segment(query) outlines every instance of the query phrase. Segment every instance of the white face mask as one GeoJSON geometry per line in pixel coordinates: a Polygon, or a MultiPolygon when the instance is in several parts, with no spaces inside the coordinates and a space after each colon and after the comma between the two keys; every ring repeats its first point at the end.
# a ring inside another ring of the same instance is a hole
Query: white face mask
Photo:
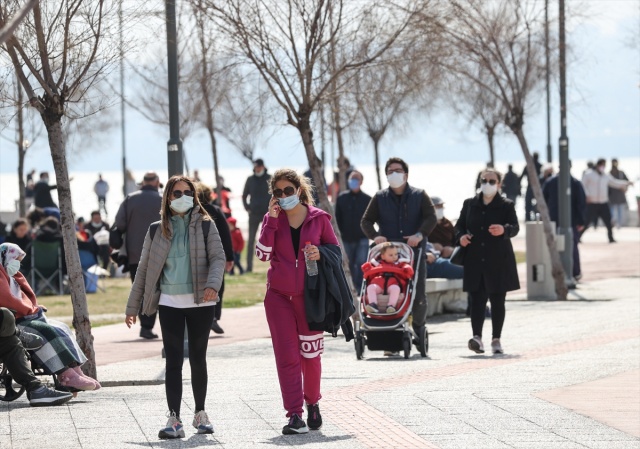
{"type": "Polygon", "coordinates": [[[10,276],[14,276],[19,270],[21,266],[20,261],[13,259],[8,262],[6,268],[7,274],[10,276]]]}
{"type": "Polygon", "coordinates": [[[174,200],[170,202],[170,208],[175,212],[180,214],[185,213],[193,207],[194,199],[193,197],[185,195],[181,196],[181,197],[174,200]]]}
{"type": "Polygon", "coordinates": [[[436,208],[436,215],[438,220],[440,220],[444,218],[444,209],[442,208],[436,208]]]}
{"type": "Polygon", "coordinates": [[[394,172],[386,176],[390,187],[393,188],[398,188],[402,186],[405,182],[404,173],[400,173],[394,172]]]}
{"type": "Polygon", "coordinates": [[[496,194],[497,190],[497,185],[492,185],[488,183],[481,185],[481,191],[484,197],[492,197],[496,194]]]}
{"type": "Polygon", "coordinates": [[[256,170],[255,173],[256,176],[261,177],[265,174],[265,170],[263,169],[261,170],[256,170]]]}

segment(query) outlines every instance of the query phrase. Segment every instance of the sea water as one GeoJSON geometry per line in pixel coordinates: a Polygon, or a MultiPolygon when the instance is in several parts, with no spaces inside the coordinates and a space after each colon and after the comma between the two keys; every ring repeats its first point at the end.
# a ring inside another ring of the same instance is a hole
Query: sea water
{"type": "MultiPolygon", "coordinates": [[[[445,216],[453,221],[458,217],[464,200],[475,194],[475,182],[484,163],[432,163],[412,164],[409,168],[408,182],[412,186],[425,189],[429,195],[441,197],[445,204],[445,216]]],[[[98,209],[97,197],[93,191],[98,172],[88,172],[71,172],[71,192],[74,211],[77,217],[83,216],[88,222],[91,211],[98,209]]],[[[222,169],[221,174],[225,179],[225,185],[231,189],[230,207],[239,227],[246,233],[248,218],[242,203],[242,193],[246,179],[251,173],[251,167],[241,168],[222,169]]],[[[110,186],[106,204],[108,216],[103,218],[110,223],[114,220],[119,206],[123,199],[121,171],[99,171],[110,186]]],[[[16,174],[2,173],[0,177],[0,209],[7,218],[6,212],[15,212],[18,195],[18,183],[16,174]]],[[[627,197],[631,211],[637,211],[636,196],[640,195],[640,158],[621,158],[618,165],[636,185],[627,190],[627,197]]],[[[364,174],[362,190],[370,195],[374,195],[378,188],[374,165],[355,167],[364,174]]],[[[209,185],[213,185],[214,176],[212,169],[198,167],[199,175],[202,181],[209,185]]],[[[586,160],[574,160],[572,174],[579,179],[586,165],[586,160]]],[[[520,219],[524,220],[524,206],[522,198],[518,198],[517,211],[520,219]]],[[[137,182],[141,181],[145,170],[137,170],[132,172],[137,182]]],[[[522,173],[525,164],[514,164],[514,171],[518,174],[522,173]]],[[[382,187],[387,188],[386,177],[381,166],[382,187]]],[[[496,168],[504,173],[508,165],[499,163],[496,168]]],[[[167,181],[167,175],[158,171],[162,183],[167,181]]],[[[332,180],[332,174],[327,170],[325,175],[328,183],[332,180]]],[[[271,174],[279,167],[267,164],[271,174]]],[[[52,194],[54,200],[58,203],[57,192],[53,189],[52,194]]],[[[302,173],[307,167],[291,167],[302,173]]],[[[50,171],[51,183],[55,183],[54,173],[50,171]]],[[[526,181],[523,181],[522,190],[524,196],[526,181]]]]}

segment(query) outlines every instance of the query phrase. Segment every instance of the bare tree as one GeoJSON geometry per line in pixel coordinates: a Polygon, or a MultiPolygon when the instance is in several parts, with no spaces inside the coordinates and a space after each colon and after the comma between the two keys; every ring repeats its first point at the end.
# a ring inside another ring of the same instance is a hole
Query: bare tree
{"type": "MultiPolygon", "coordinates": [[[[73,323],[79,345],[89,360],[82,368],[92,377],[96,376],[95,354],[93,348],[93,339],[76,239],[67,161],[62,122],[64,117],[73,117],[103,108],[105,100],[102,96],[92,96],[93,85],[103,79],[116,64],[118,56],[118,41],[113,24],[117,23],[117,4],[110,0],[98,0],[90,2],[79,0],[69,0],[64,2],[37,2],[15,33],[0,48],[10,58],[30,105],[38,111],[46,129],[58,187],[65,255],[73,308],[73,323]]],[[[19,7],[18,0],[4,0],[0,5],[0,27],[4,27],[9,19],[19,7]]]]}
{"type": "MultiPolygon", "coordinates": [[[[504,107],[502,100],[486,90],[477,88],[476,83],[463,76],[453,73],[450,82],[450,88],[447,90],[453,94],[450,98],[454,110],[459,114],[465,117],[469,123],[476,123],[480,124],[482,132],[486,136],[489,149],[489,160],[494,167],[495,165],[495,136],[499,125],[503,124],[507,113],[504,107]]],[[[492,81],[488,73],[478,74],[478,79],[483,80],[483,83],[491,84],[492,81]]]]}
{"type": "Polygon", "coordinates": [[[426,34],[406,38],[399,42],[375,64],[360,70],[354,78],[354,94],[361,122],[373,144],[373,151],[378,187],[382,190],[382,182],[380,174],[380,143],[385,134],[394,127],[401,126],[408,113],[413,110],[427,110],[430,106],[440,79],[439,66],[432,61],[438,52],[438,44],[434,39],[426,38],[426,34]]]}
{"type": "MultiPolygon", "coordinates": [[[[368,2],[345,2],[341,0],[319,0],[312,2],[301,0],[265,0],[261,1],[245,0],[203,0],[203,8],[215,20],[219,27],[231,40],[240,55],[245,58],[259,71],[274,99],[286,115],[287,123],[297,129],[300,135],[315,184],[322,185],[324,177],[317,161],[311,124],[314,112],[334,83],[340,88],[347,74],[373,62],[385,52],[416,16],[416,10],[422,3],[407,2],[402,8],[395,4],[375,0],[368,2]],[[335,69],[328,73],[320,60],[327,54],[332,41],[346,51],[336,50],[336,55],[345,55],[344,59],[336,61],[335,69]],[[383,23],[369,22],[369,17],[379,17],[381,9],[385,12],[387,21],[383,23]],[[347,48],[359,48],[361,53],[346,52],[347,48]]],[[[318,189],[319,204],[326,210],[332,210],[325,189],[318,189]]]]}
{"type": "Polygon", "coordinates": [[[441,61],[447,69],[473,83],[476,89],[485,91],[487,96],[495,98],[507,112],[502,120],[517,138],[524,155],[531,185],[544,226],[546,241],[551,255],[552,269],[558,299],[566,299],[567,291],[564,273],[550,221],[548,208],[544,199],[524,131],[524,117],[544,88],[545,70],[544,15],[539,4],[532,0],[498,0],[491,2],[479,0],[449,0],[450,11],[449,20],[443,27],[455,52],[450,59],[441,61]]]}
{"type": "Polygon", "coordinates": [[[6,40],[10,38],[13,34],[16,29],[19,25],[26,17],[33,8],[38,1],[39,0],[28,0],[15,14],[12,18],[7,18],[0,29],[0,45],[4,44],[6,40]]]}

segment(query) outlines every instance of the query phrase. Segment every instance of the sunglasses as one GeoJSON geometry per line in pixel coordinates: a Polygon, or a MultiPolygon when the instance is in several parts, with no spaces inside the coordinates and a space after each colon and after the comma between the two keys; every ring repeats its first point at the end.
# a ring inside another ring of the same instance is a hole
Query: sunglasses
{"type": "Polygon", "coordinates": [[[277,189],[273,190],[273,195],[277,198],[282,198],[283,194],[287,196],[288,197],[294,194],[296,189],[292,186],[288,186],[283,189],[277,189]]]}
{"type": "Polygon", "coordinates": [[[195,196],[194,195],[194,191],[190,190],[186,190],[182,191],[178,190],[174,190],[172,193],[174,198],[180,198],[184,195],[191,197],[195,196]]]}
{"type": "Polygon", "coordinates": [[[488,180],[484,178],[480,180],[482,184],[486,184],[488,183],[493,186],[494,185],[497,183],[497,180],[493,179],[488,180]]]}

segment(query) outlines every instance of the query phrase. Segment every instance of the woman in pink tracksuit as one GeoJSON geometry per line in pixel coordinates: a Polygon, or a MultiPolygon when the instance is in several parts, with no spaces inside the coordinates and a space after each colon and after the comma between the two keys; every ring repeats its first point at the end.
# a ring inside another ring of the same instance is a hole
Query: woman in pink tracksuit
{"type": "Polygon", "coordinates": [[[269,261],[271,265],[267,275],[267,288],[264,305],[272,339],[283,402],[289,421],[283,428],[283,434],[299,434],[320,428],[322,421],[318,404],[320,398],[321,360],[324,344],[322,331],[310,331],[306,319],[304,301],[305,275],[305,251],[311,260],[320,260],[319,245],[338,243],[327,213],[314,207],[309,180],[290,169],[282,169],[275,172],[270,181],[271,198],[268,212],[263,219],[261,233],[256,246],[256,256],[263,261],[269,261]],[[304,401],[307,405],[307,425],[302,418],[304,401]],[[310,242],[309,246],[305,249],[306,242],[310,242]]]}

